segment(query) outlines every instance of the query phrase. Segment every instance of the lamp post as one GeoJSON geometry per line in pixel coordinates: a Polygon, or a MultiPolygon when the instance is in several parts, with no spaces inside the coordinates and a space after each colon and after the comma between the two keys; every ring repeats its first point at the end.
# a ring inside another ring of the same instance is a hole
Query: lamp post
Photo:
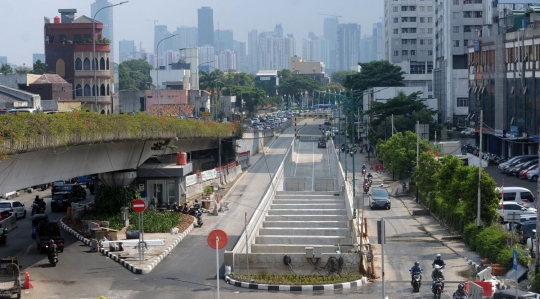
{"type": "Polygon", "coordinates": [[[166,40],[178,35],[179,34],[174,34],[172,35],[167,37],[160,40],[156,46],[157,66],[156,82],[157,88],[158,109],[158,116],[161,116],[160,103],[160,92],[159,73],[160,66],[159,63],[159,46],[162,41],[166,40]]]}
{"type": "Polygon", "coordinates": [[[92,20],[93,26],[93,33],[92,37],[93,45],[93,53],[92,64],[94,72],[94,82],[93,86],[95,87],[93,91],[94,91],[95,103],[95,109],[97,113],[98,111],[98,101],[97,97],[98,91],[97,78],[96,71],[98,66],[98,62],[96,58],[96,54],[95,41],[96,43],[95,30],[96,16],[101,10],[124,4],[125,3],[129,2],[130,1],[125,1],[117,4],[106,6],[98,10],[94,15],[92,20]],[[95,64],[94,66],[94,62],[96,62],[95,64]]]}

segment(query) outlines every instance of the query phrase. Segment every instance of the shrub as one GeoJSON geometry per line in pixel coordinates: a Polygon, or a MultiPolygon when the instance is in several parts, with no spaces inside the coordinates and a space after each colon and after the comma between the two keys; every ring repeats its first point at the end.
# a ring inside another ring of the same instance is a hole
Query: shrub
{"type": "MultiPolygon", "coordinates": [[[[144,226],[144,232],[153,233],[169,233],[171,229],[177,225],[181,219],[181,214],[174,212],[162,212],[153,210],[149,210],[144,212],[143,216],[144,226]]],[[[130,225],[128,229],[133,230],[139,230],[138,219],[139,216],[138,213],[130,213],[130,225]]]]}
{"type": "MultiPolygon", "coordinates": [[[[502,266],[503,268],[510,269],[512,268],[513,263],[512,258],[513,260],[513,249],[508,247],[504,247],[506,248],[502,248],[497,256],[496,262],[502,266]]],[[[518,252],[518,264],[522,265],[523,266],[527,266],[528,262],[527,258],[519,249],[518,252]]]]}
{"type": "Polygon", "coordinates": [[[531,282],[531,291],[533,292],[540,293],[540,274],[536,274],[532,277],[531,282]]]}
{"type": "Polygon", "coordinates": [[[208,194],[206,195],[213,193],[214,189],[213,191],[213,186],[208,185],[210,186],[205,186],[203,189],[204,194],[208,194]]]}
{"type": "Polygon", "coordinates": [[[491,226],[483,229],[477,234],[476,241],[476,248],[478,252],[481,256],[485,257],[492,261],[498,260],[496,259],[501,250],[506,247],[505,238],[504,233],[501,228],[495,226],[491,226]]]}
{"type": "Polygon", "coordinates": [[[138,188],[134,186],[112,186],[100,185],[98,189],[98,193],[96,203],[96,208],[100,213],[107,214],[115,214],[120,212],[120,208],[125,207],[130,207],[133,200],[138,198],[140,195],[138,188]]]}
{"type": "Polygon", "coordinates": [[[476,223],[469,223],[464,227],[463,234],[463,239],[465,243],[469,246],[471,251],[476,251],[476,246],[478,230],[476,223]]]}

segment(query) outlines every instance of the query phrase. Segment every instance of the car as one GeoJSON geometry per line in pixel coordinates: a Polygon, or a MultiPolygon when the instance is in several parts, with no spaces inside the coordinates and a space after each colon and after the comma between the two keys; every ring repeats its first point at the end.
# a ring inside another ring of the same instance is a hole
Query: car
{"type": "Polygon", "coordinates": [[[79,184],[64,184],[63,186],[62,184],[60,191],[58,192],[65,192],[70,194],[69,196],[73,199],[70,199],[74,201],[81,200],[85,200],[86,198],[87,192],[86,194],[86,189],[84,188],[79,184]]]}
{"type": "Polygon", "coordinates": [[[326,138],[319,138],[318,144],[318,148],[326,148],[327,146],[326,138]]]}
{"type": "Polygon", "coordinates": [[[517,216],[528,214],[533,214],[537,213],[535,208],[528,208],[524,206],[521,204],[514,202],[502,202],[497,209],[497,213],[499,214],[499,219],[501,223],[506,223],[508,218],[515,214],[517,218],[517,216]]]}
{"type": "Polygon", "coordinates": [[[499,290],[494,293],[492,298],[495,299],[516,299],[514,298],[523,299],[536,299],[538,294],[527,291],[516,290],[514,289],[506,289],[504,290],[499,290]],[[517,296],[516,298],[516,294],[517,292],[517,296]]]}
{"type": "Polygon", "coordinates": [[[528,221],[523,223],[519,223],[514,227],[514,231],[518,236],[519,242],[522,244],[526,244],[526,240],[529,238],[533,237],[534,233],[533,230],[536,230],[536,221],[528,221]]]}
{"type": "Polygon", "coordinates": [[[63,191],[65,192],[58,192],[53,195],[52,194],[51,205],[51,211],[53,212],[62,211],[66,211],[67,209],[70,205],[73,199],[71,194],[72,193],[68,192],[63,191]]]}
{"type": "Polygon", "coordinates": [[[18,201],[14,200],[6,200],[0,202],[0,213],[3,212],[8,212],[15,215],[17,219],[24,218],[26,217],[27,212],[25,206],[25,205],[18,201]]]}
{"type": "Polygon", "coordinates": [[[326,126],[330,126],[331,124],[329,120],[330,119],[325,119],[324,122],[325,127],[326,126]]]}
{"type": "Polygon", "coordinates": [[[370,207],[371,209],[380,208],[387,209],[387,210],[391,209],[391,203],[388,191],[384,188],[377,187],[373,187],[371,191],[370,197],[371,197],[370,203],[370,207]]]}
{"type": "Polygon", "coordinates": [[[68,182],[63,180],[58,180],[60,181],[54,181],[52,184],[51,193],[54,194],[61,191],[61,187],[68,182]]]}
{"type": "Polygon", "coordinates": [[[527,177],[527,173],[530,171],[534,170],[538,168],[538,164],[533,164],[535,165],[532,165],[527,168],[520,171],[518,177],[522,179],[526,179],[527,177]]]}
{"type": "Polygon", "coordinates": [[[533,160],[526,161],[522,163],[520,163],[512,167],[507,168],[504,172],[508,175],[515,176],[519,175],[519,172],[533,165],[538,164],[538,159],[531,159],[533,160]]]}
{"type": "Polygon", "coordinates": [[[523,156],[518,156],[511,159],[506,162],[499,164],[498,169],[503,172],[505,172],[506,169],[514,166],[521,163],[536,159],[537,161],[538,159],[538,155],[525,155],[523,156]]]}
{"type": "Polygon", "coordinates": [[[538,180],[538,168],[531,170],[526,174],[527,179],[532,180],[530,181],[537,182],[538,180]]]}

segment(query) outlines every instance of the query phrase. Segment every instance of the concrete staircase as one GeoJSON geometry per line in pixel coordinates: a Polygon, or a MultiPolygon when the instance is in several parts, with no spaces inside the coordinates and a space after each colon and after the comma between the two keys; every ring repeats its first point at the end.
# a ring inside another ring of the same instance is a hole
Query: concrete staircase
{"type": "Polygon", "coordinates": [[[306,254],[305,246],[322,246],[322,253],[334,253],[338,244],[348,247],[352,244],[351,234],[347,220],[347,214],[344,196],[337,196],[332,192],[296,192],[278,191],[262,224],[258,231],[254,242],[251,246],[251,253],[294,254],[306,254]]]}

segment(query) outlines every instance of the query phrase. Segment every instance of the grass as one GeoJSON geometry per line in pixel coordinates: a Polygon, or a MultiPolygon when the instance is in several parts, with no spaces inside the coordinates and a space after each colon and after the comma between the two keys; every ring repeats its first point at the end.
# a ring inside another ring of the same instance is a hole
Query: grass
{"type": "Polygon", "coordinates": [[[231,273],[230,277],[236,280],[244,282],[254,282],[259,284],[282,285],[318,285],[331,284],[355,281],[364,277],[360,274],[343,274],[341,275],[335,274],[327,276],[312,275],[294,274],[285,274],[281,275],[275,274],[251,274],[248,281],[247,275],[240,273],[235,274],[231,273]]]}

